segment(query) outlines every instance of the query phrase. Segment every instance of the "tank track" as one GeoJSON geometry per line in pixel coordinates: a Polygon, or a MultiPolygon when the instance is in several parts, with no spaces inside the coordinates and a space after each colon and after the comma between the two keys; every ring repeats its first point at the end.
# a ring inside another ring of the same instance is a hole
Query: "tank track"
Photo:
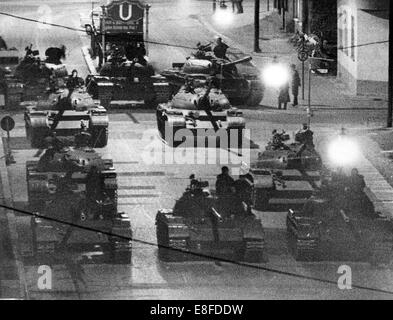
{"type": "Polygon", "coordinates": [[[390,264],[390,263],[392,259],[393,248],[393,244],[389,241],[376,241],[372,249],[373,250],[370,254],[369,259],[370,257],[370,264],[374,265],[383,264],[390,264]]]}
{"type": "Polygon", "coordinates": [[[251,80],[251,88],[250,93],[248,97],[245,102],[246,105],[251,106],[255,106],[259,105],[262,101],[264,97],[264,90],[263,86],[260,81],[251,80]]]}
{"type": "Polygon", "coordinates": [[[299,239],[294,235],[292,231],[287,231],[288,243],[288,247],[296,261],[307,261],[311,260],[312,261],[317,260],[317,256],[318,244],[314,239],[307,240],[303,239],[299,239]]]}
{"type": "Polygon", "coordinates": [[[258,263],[267,262],[267,259],[265,255],[264,249],[265,245],[263,240],[249,239],[245,239],[244,242],[244,250],[243,261],[251,263],[258,263]]]}
{"type": "Polygon", "coordinates": [[[186,251],[187,249],[187,239],[183,238],[170,239],[168,236],[168,231],[166,227],[162,222],[158,222],[157,227],[158,256],[160,260],[167,262],[179,262],[187,260],[186,254],[182,252],[176,250],[172,250],[169,248],[181,249],[179,250],[186,251]]]}

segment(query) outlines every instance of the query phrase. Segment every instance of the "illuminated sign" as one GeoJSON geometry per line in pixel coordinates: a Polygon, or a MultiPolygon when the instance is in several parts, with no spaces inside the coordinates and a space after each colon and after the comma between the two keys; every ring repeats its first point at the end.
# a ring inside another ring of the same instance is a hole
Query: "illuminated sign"
{"type": "Polygon", "coordinates": [[[106,7],[107,15],[105,19],[105,32],[116,33],[130,32],[135,33],[143,33],[143,21],[145,6],[138,1],[126,0],[114,0],[106,7]]]}

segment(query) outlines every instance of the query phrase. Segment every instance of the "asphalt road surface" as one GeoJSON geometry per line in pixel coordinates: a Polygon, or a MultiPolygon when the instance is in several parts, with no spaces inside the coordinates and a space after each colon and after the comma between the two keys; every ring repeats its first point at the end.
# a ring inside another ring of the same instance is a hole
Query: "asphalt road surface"
{"type": "MultiPolygon", "coordinates": [[[[212,156],[206,157],[207,164],[150,163],[152,149],[161,160],[166,149],[158,137],[154,112],[135,111],[110,114],[110,130],[108,147],[98,150],[104,157],[113,159],[119,178],[119,209],[130,216],[135,239],[146,241],[152,245],[133,243],[132,260],[130,265],[89,264],[81,263],[82,272],[75,274],[67,265],[67,259],[60,257],[65,262],[53,265],[53,288],[49,290],[38,290],[38,265],[24,265],[30,299],[119,299],[315,299],[357,299],[392,298],[392,295],[362,289],[340,290],[337,284],[339,266],[346,264],[352,268],[352,281],[354,285],[393,291],[393,273],[388,267],[374,267],[362,262],[296,262],[288,252],[285,234],[285,212],[255,212],[262,220],[266,230],[269,262],[259,265],[261,269],[252,268],[225,263],[220,265],[210,262],[165,263],[158,261],[154,221],[157,210],[161,208],[171,208],[188,184],[188,176],[194,172],[198,178],[207,179],[212,186],[223,162],[219,157],[212,156]],[[304,277],[312,277],[323,281],[311,280],[304,277]],[[281,272],[288,272],[294,275],[286,275],[281,272]]],[[[82,32],[52,27],[46,29],[36,23],[0,16],[1,34],[9,44],[21,50],[31,43],[43,53],[48,46],[64,44],[68,49],[66,62],[70,69],[77,68],[83,75],[88,73],[80,48],[89,41],[82,32]]],[[[193,47],[198,41],[210,40],[214,35],[205,30],[192,15],[203,2],[191,1],[188,10],[181,10],[181,1],[152,1],[150,40],[193,47]]],[[[378,124],[384,117],[384,111],[369,111],[361,114],[357,111],[344,110],[332,113],[327,111],[317,112],[313,120],[313,129],[316,133],[316,146],[323,155],[330,138],[336,135],[341,126],[359,129],[367,129],[367,123],[378,124]]],[[[79,14],[83,12],[87,14],[91,7],[90,1],[65,1],[47,2],[49,7],[40,6],[43,2],[27,1],[20,5],[1,1],[1,11],[38,20],[46,11],[54,23],[79,28],[79,14]]],[[[244,110],[252,140],[263,148],[274,128],[284,128],[289,132],[296,131],[306,115],[294,114],[289,117],[274,110],[244,110]]],[[[12,133],[16,164],[9,166],[10,180],[15,203],[22,208],[27,199],[25,176],[25,161],[33,158],[37,150],[30,149],[26,141],[22,113],[14,114],[18,126],[12,133]]],[[[167,67],[174,61],[181,61],[190,53],[189,49],[151,44],[149,48],[151,59],[159,69],[167,67]]],[[[244,159],[223,150],[223,155],[231,160],[230,165],[238,165],[244,159]]],[[[257,150],[252,150],[251,159],[256,156],[257,150]]]]}

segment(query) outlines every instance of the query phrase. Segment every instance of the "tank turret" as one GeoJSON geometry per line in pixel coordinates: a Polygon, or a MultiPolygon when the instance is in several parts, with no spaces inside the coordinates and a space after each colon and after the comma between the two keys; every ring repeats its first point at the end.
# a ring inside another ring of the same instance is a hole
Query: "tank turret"
{"type": "Polygon", "coordinates": [[[213,57],[209,59],[203,59],[189,58],[185,63],[183,67],[183,72],[190,75],[195,74],[219,75],[236,74],[237,72],[235,65],[248,62],[252,59],[249,55],[245,57],[234,61],[230,61],[213,57]]]}
{"type": "MultiPolygon", "coordinates": [[[[12,66],[8,67],[7,75],[0,85],[0,96],[2,90],[5,97],[5,107],[10,108],[15,108],[25,101],[34,101],[38,98],[40,99],[46,97],[48,88],[55,83],[57,87],[64,87],[64,79],[68,73],[66,66],[60,61],[55,62],[53,59],[41,59],[39,56],[39,51],[32,49],[32,45],[26,47],[26,53],[22,60],[13,57],[12,66]]],[[[13,56],[19,51],[16,50],[8,50],[0,53],[0,59],[7,52],[13,56]]],[[[60,48],[48,48],[56,51],[60,48]]]]}
{"type": "Polygon", "coordinates": [[[138,105],[151,106],[161,102],[167,102],[170,98],[170,88],[165,78],[155,74],[153,66],[149,63],[144,51],[139,46],[139,50],[127,53],[120,49],[116,48],[112,49],[107,61],[101,68],[98,75],[89,75],[86,79],[86,85],[89,93],[94,99],[98,99],[103,106],[108,107],[111,105],[114,109],[119,103],[124,108],[124,104],[133,106],[138,105]]]}
{"type": "Polygon", "coordinates": [[[91,146],[100,148],[106,146],[108,139],[108,129],[109,121],[106,109],[101,106],[96,104],[83,85],[80,78],[69,78],[67,82],[69,88],[65,89],[60,89],[50,93],[48,99],[27,105],[24,116],[26,131],[26,135],[33,148],[45,148],[45,139],[51,132],[56,131],[58,136],[73,136],[81,130],[81,125],[91,136],[91,146]],[[80,84],[74,87],[75,83],[80,84]]]}
{"type": "MultiPolygon", "coordinates": [[[[243,137],[245,126],[245,121],[242,116],[242,112],[236,108],[232,107],[227,98],[223,93],[216,85],[217,79],[210,79],[208,85],[205,81],[202,86],[195,87],[188,81],[178,92],[169,103],[159,105],[156,112],[158,128],[161,135],[170,145],[177,146],[177,142],[173,140],[178,130],[185,129],[183,134],[187,134],[190,139],[190,143],[198,142],[198,137],[205,135],[207,137],[212,135],[217,136],[216,147],[221,146],[224,148],[241,148],[243,141],[243,137]]],[[[203,148],[205,145],[203,141],[203,148]]]]}
{"type": "Polygon", "coordinates": [[[262,100],[264,92],[264,87],[258,71],[249,63],[252,58],[249,56],[232,61],[216,58],[212,52],[203,50],[199,50],[197,54],[189,58],[183,63],[172,63],[172,69],[165,70],[161,73],[171,84],[176,90],[187,81],[187,78],[200,79],[206,79],[211,76],[217,76],[220,80],[220,86],[223,92],[228,98],[233,105],[258,105],[262,100]]]}
{"type": "Polygon", "coordinates": [[[320,156],[314,146],[312,135],[306,134],[302,132],[298,132],[295,136],[295,141],[292,143],[287,143],[290,139],[289,135],[284,132],[278,132],[277,130],[273,130],[271,139],[268,143],[265,151],[258,153],[258,159],[255,165],[262,168],[279,169],[291,169],[314,170],[322,170],[322,161],[320,156]]]}
{"type": "MultiPolygon", "coordinates": [[[[58,59],[55,64],[52,58],[48,57],[42,60],[39,56],[39,50],[32,50],[32,45],[25,48],[26,54],[17,67],[15,71],[15,76],[23,81],[42,81],[49,80],[50,77],[61,78],[67,76],[68,72],[65,65],[58,59]]],[[[48,48],[46,51],[47,53],[49,49],[59,49],[57,48],[48,48]]]]}

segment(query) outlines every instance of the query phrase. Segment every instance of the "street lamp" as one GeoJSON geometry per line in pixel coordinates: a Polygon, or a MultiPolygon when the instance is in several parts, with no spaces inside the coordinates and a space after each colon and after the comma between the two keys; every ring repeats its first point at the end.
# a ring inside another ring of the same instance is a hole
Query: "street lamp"
{"type": "Polygon", "coordinates": [[[260,27],[259,20],[260,2],[260,0],[255,0],[254,11],[254,52],[259,53],[261,52],[261,50],[259,46],[259,31],[260,27]]]}
{"type": "MultiPolygon", "coordinates": [[[[314,57],[307,57],[310,59],[309,62],[309,68],[308,75],[309,79],[308,84],[308,102],[307,113],[308,125],[310,128],[311,122],[312,113],[311,104],[311,82],[312,76],[311,78],[312,72],[311,60],[321,60],[330,62],[334,62],[336,60],[331,59],[314,57]]],[[[304,74],[303,76],[303,83],[304,81],[304,74]]]]}

